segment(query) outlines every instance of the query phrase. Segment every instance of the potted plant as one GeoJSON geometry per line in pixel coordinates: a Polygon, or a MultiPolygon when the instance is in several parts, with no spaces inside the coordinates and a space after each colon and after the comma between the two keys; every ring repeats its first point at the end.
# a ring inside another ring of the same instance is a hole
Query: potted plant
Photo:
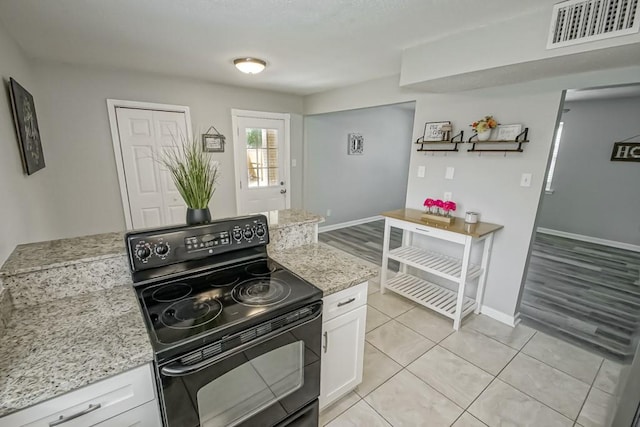
{"type": "Polygon", "coordinates": [[[479,141],[488,141],[491,134],[491,130],[498,126],[498,122],[491,116],[486,116],[479,120],[472,123],[471,126],[476,133],[479,141]]]}
{"type": "Polygon", "coordinates": [[[219,173],[217,163],[211,161],[208,154],[204,152],[198,140],[194,139],[190,142],[186,142],[174,150],[166,150],[161,159],[161,163],[167,168],[178,191],[187,205],[186,222],[190,225],[206,223],[211,221],[211,214],[208,206],[214,193],[219,173]]]}

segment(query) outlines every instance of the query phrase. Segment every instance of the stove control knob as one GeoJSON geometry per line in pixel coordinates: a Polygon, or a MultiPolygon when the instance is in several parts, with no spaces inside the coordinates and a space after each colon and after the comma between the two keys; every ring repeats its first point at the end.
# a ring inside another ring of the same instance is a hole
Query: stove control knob
{"type": "Polygon", "coordinates": [[[246,228],[243,233],[245,238],[246,239],[248,240],[252,238],[254,234],[253,230],[250,228],[246,228]]]}
{"type": "Polygon", "coordinates": [[[148,244],[137,245],[135,252],[136,257],[141,261],[146,263],[148,259],[151,255],[151,250],[148,244]]]}
{"type": "Polygon", "coordinates": [[[160,243],[155,246],[155,252],[159,257],[163,258],[167,256],[170,250],[170,246],[166,243],[162,242],[164,243],[160,243]]]}
{"type": "Polygon", "coordinates": [[[258,224],[256,228],[255,233],[258,237],[263,237],[266,233],[266,231],[263,225],[262,224],[258,224]]]}
{"type": "Polygon", "coordinates": [[[233,238],[237,241],[239,241],[242,239],[243,235],[242,230],[238,229],[234,229],[232,234],[233,238]]]}

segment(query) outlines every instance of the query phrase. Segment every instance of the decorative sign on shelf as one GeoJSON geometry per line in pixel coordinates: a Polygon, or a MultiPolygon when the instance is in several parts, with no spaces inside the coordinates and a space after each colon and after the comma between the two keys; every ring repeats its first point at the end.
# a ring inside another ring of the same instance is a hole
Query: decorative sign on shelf
{"type": "Polygon", "coordinates": [[[363,155],[363,149],[364,139],[361,134],[354,133],[350,133],[348,136],[348,155],[363,155]]]}
{"type": "Polygon", "coordinates": [[[610,161],[612,161],[640,162],[640,142],[614,142],[613,149],[610,161]]]}
{"type": "Polygon", "coordinates": [[[427,142],[446,141],[450,139],[452,128],[450,121],[444,121],[440,122],[426,122],[425,125],[423,137],[423,141],[427,142]]]}

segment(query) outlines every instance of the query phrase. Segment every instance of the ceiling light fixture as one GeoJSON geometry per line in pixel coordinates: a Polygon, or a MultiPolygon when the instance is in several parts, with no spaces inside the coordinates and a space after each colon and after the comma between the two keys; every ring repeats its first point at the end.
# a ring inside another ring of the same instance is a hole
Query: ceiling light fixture
{"type": "Polygon", "coordinates": [[[248,58],[239,58],[234,60],[234,64],[237,69],[242,72],[248,74],[257,74],[261,72],[265,69],[266,65],[265,61],[260,59],[247,57],[248,58]]]}

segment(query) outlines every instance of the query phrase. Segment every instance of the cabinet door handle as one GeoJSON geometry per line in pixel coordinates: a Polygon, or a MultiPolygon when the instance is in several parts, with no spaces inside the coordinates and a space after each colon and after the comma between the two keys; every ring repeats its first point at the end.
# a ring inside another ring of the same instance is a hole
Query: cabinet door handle
{"type": "Polygon", "coordinates": [[[323,348],[325,354],[327,352],[328,344],[328,333],[326,330],[323,335],[324,335],[324,341],[323,348]]]}
{"type": "Polygon", "coordinates": [[[429,233],[430,231],[430,230],[418,228],[415,229],[418,231],[420,231],[425,233],[429,233]]]}
{"type": "Polygon", "coordinates": [[[99,403],[94,405],[90,403],[89,407],[77,413],[67,416],[60,415],[59,419],[53,421],[49,423],[49,427],[54,427],[62,424],[82,416],[92,412],[100,408],[101,404],[99,403]]]}
{"type": "Polygon", "coordinates": [[[354,297],[348,300],[343,302],[339,302],[337,305],[338,307],[342,307],[343,306],[351,303],[355,301],[357,299],[354,297]]]}

